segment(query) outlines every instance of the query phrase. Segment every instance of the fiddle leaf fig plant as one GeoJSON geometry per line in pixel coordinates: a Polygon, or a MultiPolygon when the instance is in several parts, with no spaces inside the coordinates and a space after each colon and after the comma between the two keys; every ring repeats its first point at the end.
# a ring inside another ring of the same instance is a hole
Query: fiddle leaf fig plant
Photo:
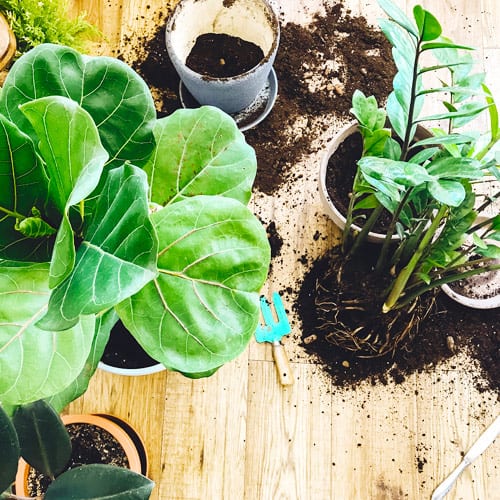
{"type": "Polygon", "coordinates": [[[10,71],[0,94],[0,173],[4,181],[0,190],[0,343],[0,401],[10,408],[48,397],[59,409],[83,392],[98,363],[113,323],[121,319],[147,353],[169,368],[193,377],[206,376],[242,352],[254,332],[259,316],[258,293],[267,275],[271,252],[265,230],[248,207],[256,168],[255,153],[230,117],[216,108],[182,109],[165,118],[157,119],[152,97],[144,81],[127,65],[113,58],[84,56],[67,47],[43,43],[17,60],[10,71]]]}

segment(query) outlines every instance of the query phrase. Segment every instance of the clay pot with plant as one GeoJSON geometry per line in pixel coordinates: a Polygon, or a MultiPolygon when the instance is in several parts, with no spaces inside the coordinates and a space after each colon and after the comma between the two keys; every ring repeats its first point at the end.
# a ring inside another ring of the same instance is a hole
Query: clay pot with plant
{"type": "Polygon", "coordinates": [[[129,433],[134,431],[127,425],[121,428],[116,419],[90,415],[60,417],[47,402],[40,400],[17,408],[11,418],[0,405],[0,441],[2,448],[0,477],[0,498],[11,500],[34,497],[49,500],[53,498],[73,498],[77,496],[84,498],[99,498],[110,495],[114,498],[149,498],[154,484],[145,476],[147,464],[141,456],[145,457],[144,451],[137,448],[141,444],[136,433],[133,440],[129,433]]]}
{"type": "Polygon", "coordinates": [[[363,357],[376,357],[388,354],[412,339],[429,309],[433,290],[442,285],[499,269],[500,216],[494,207],[499,195],[498,191],[482,199],[474,190],[476,183],[498,181],[499,175],[494,150],[500,138],[497,109],[490,91],[484,83],[484,75],[473,74],[470,48],[458,45],[441,36],[441,26],[432,14],[418,5],[414,7],[412,20],[389,0],[378,0],[389,19],[380,20],[380,27],[393,46],[394,61],[398,70],[385,108],[379,108],[375,98],[356,91],[353,97],[352,113],[356,116],[360,150],[350,194],[340,248],[335,250],[330,271],[318,284],[316,302],[322,330],[328,340],[363,357]],[[459,130],[483,112],[489,113],[490,130],[484,134],[459,130]],[[444,112],[422,117],[424,100],[439,93],[443,95],[444,112]],[[384,214],[389,214],[385,235],[378,246],[373,247],[367,236],[384,214]],[[446,128],[430,128],[431,137],[419,138],[415,132],[421,122],[431,123],[437,121],[447,124],[446,128]],[[448,72],[448,83],[441,76],[439,86],[427,88],[423,79],[435,71],[448,72]],[[421,63],[423,54],[436,56],[435,62],[423,67],[421,63]],[[486,214],[486,208],[492,214],[480,223],[478,217],[486,214]],[[463,246],[468,235],[472,235],[470,244],[463,246]]]}
{"type": "Polygon", "coordinates": [[[239,112],[253,103],[271,75],[275,78],[272,67],[278,49],[280,32],[278,19],[268,0],[180,0],[167,23],[166,32],[166,43],[169,56],[185,88],[200,105],[213,105],[229,113],[239,112]]]}
{"type": "Polygon", "coordinates": [[[256,172],[256,156],[229,115],[213,107],[179,111],[157,120],[152,95],[143,80],[129,66],[114,58],[84,56],[71,48],[43,43],[22,56],[13,64],[0,95],[1,146],[0,235],[0,318],[0,402],[11,407],[50,397],[58,412],[85,390],[105,347],[111,330],[118,317],[145,351],[160,364],[191,377],[208,376],[246,349],[259,320],[259,291],[266,277],[271,254],[264,227],[247,206],[256,172]]]}

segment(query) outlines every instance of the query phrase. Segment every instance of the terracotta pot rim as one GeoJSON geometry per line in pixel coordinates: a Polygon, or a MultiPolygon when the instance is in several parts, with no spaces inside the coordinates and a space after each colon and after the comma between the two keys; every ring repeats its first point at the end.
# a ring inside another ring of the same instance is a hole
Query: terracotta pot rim
{"type": "MultiPolygon", "coordinates": [[[[146,450],[139,435],[130,425],[121,418],[108,414],[70,414],[60,416],[65,424],[84,423],[94,425],[106,430],[120,443],[124,450],[129,463],[130,470],[145,475],[147,474],[147,459],[146,450]],[[142,451],[144,456],[144,464],[141,457],[134,440],[138,441],[142,447],[142,451]],[[132,438],[129,432],[133,432],[135,436],[132,438]]],[[[29,496],[27,489],[27,478],[31,467],[24,459],[20,458],[15,483],[16,492],[21,491],[23,495],[29,496]]]]}

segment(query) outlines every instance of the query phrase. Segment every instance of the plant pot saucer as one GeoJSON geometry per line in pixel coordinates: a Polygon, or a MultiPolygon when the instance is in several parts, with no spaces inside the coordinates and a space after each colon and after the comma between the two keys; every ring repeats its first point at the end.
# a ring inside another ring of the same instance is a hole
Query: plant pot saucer
{"type": "MultiPolygon", "coordinates": [[[[267,82],[254,101],[248,106],[241,111],[229,114],[235,121],[242,132],[251,129],[263,121],[268,115],[272,109],[277,97],[278,83],[275,70],[272,68],[269,74],[267,82]]],[[[179,87],[179,96],[181,104],[184,108],[195,108],[201,106],[190,93],[181,80],[179,87]]]]}

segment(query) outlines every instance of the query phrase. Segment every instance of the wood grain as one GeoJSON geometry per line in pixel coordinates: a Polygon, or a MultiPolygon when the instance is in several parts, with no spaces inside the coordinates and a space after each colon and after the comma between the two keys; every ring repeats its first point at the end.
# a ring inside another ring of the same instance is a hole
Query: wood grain
{"type": "MultiPolygon", "coordinates": [[[[252,342],[248,350],[209,379],[193,381],[169,371],[135,379],[98,372],[86,394],[67,408],[72,412],[109,412],[127,419],[145,438],[150,460],[150,477],[156,481],[153,500],[385,500],[430,498],[433,489],[458,464],[463,454],[500,410],[496,394],[476,390],[473,378],[476,368],[465,356],[409,377],[403,384],[363,385],[355,390],[335,388],[315,360],[305,355],[298,342],[302,327],[293,310],[294,291],[283,296],[292,324],[292,333],[283,340],[292,362],[295,385],[281,387],[272,360],[271,347],[252,342]]],[[[251,206],[265,221],[275,220],[279,234],[289,242],[275,261],[263,292],[268,296],[274,290],[297,290],[306,269],[297,259],[304,252],[311,260],[338,240],[338,232],[324,214],[317,193],[317,171],[321,155],[320,150],[295,165],[303,180],[272,197],[255,193],[251,206]],[[314,236],[318,230],[324,237],[317,241],[314,236]]],[[[443,21],[445,33],[458,41],[478,47],[478,56],[488,71],[488,82],[500,98],[500,3],[496,0],[426,0],[422,2],[443,21]]],[[[92,46],[93,53],[112,55],[128,53],[168,12],[176,0],[72,0],[75,13],[84,9],[105,35],[105,40],[92,46]]],[[[500,447],[496,442],[464,473],[446,500],[500,500],[500,447]]],[[[284,21],[307,22],[322,8],[322,0],[282,0],[277,3],[284,21]]],[[[355,15],[365,15],[373,25],[382,14],[375,0],[344,0],[344,4],[355,15]]],[[[318,144],[325,144],[340,124],[333,119],[318,144]]],[[[410,12],[414,2],[398,0],[398,5],[410,12]]]]}

